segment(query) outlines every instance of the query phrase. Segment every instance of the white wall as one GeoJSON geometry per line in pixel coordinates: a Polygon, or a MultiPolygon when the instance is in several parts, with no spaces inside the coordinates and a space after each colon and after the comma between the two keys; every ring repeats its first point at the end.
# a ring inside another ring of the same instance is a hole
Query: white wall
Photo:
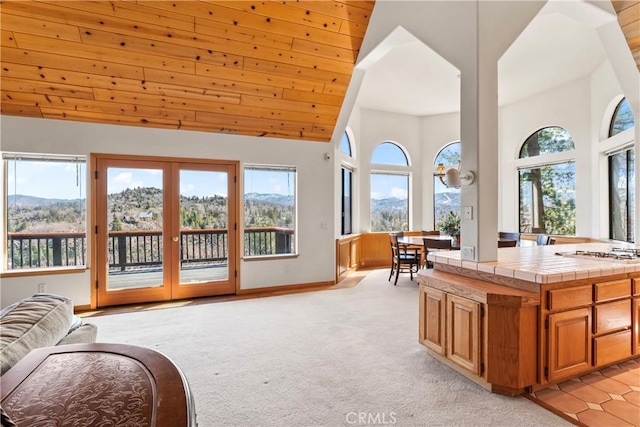
{"type": "Polygon", "coordinates": [[[433,173],[435,172],[434,161],[440,150],[450,143],[456,141],[460,141],[460,113],[455,113],[427,116],[421,118],[422,146],[422,167],[425,185],[423,190],[422,207],[423,229],[428,230],[432,230],[434,226],[434,218],[433,173]]]}
{"type": "Polygon", "coordinates": [[[374,150],[380,143],[388,141],[393,142],[403,148],[409,159],[409,168],[402,168],[410,174],[410,182],[409,187],[411,203],[409,217],[409,229],[418,230],[422,228],[422,203],[423,187],[422,158],[422,142],[420,121],[419,117],[377,111],[365,109],[360,109],[360,124],[358,144],[359,170],[357,185],[359,189],[360,225],[359,231],[364,232],[370,231],[371,227],[370,198],[370,175],[372,171],[398,170],[398,167],[388,167],[381,165],[371,166],[371,157],[374,150]]]}
{"type": "MultiPolygon", "coordinates": [[[[3,151],[87,155],[91,153],[109,153],[168,157],[237,160],[243,163],[252,163],[297,166],[298,200],[297,213],[299,256],[277,260],[240,261],[240,288],[244,289],[330,281],[334,280],[335,247],[333,230],[334,216],[334,162],[325,160],[325,153],[332,151],[330,145],[321,143],[280,140],[276,139],[240,137],[234,135],[95,124],[53,120],[1,116],[1,147],[3,151]]],[[[49,283],[49,289],[71,297],[76,305],[90,304],[90,275],[86,274],[50,275],[3,279],[0,285],[0,305],[5,306],[36,291],[38,283],[49,283]]],[[[242,172],[238,180],[242,182],[242,172]]]]}
{"type": "MultiPolygon", "coordinates": [[[[571,157],[576,159],[577,226],[576,235],[606,238],[608,234],[608,209],[606,192],[602,195],[607,186],[606,160],[600,151],[632,141],[633,132],[629,130],[602,144],[600,134],[603,124],[609,120],[608,106],[621,98],[621,90],[609,63],[603,63],[591,76],[500,108],[499,145],[500,170],[499,189],[499,214],[497,225],[499,230],[518,231],[518,179],[517,166],[520,147],[527,137],[541,128],[549,126],[559,126],[565,128],[573,138],[577,149],[571,157]],[[604,160],[605,170],[599,170],[604,160]]],[[[440,149],[447,144],[460,139],[460,113],[455,113],[422,117],[407,116],[370,110],[363,110],[359,122],[363,136],[358,143],[363,145],[365,165],[376,142],[382,141],[389,135],[409,141],[415,137],[420,138],[420,147],[410,146],[411,152],[420,153],[420,171],[422,175],[423,189],[419,194],[414,193],[414,205],[421,205],[421,227],[411,229],[431,229],[433,222],[433,189],[431,183],[434,159],[440,149]],[[419,120],[419,129],[411,136],[415,118],[419,120]]],[[[359,182],[363,189],[359,202],[365,211],[369,209],[369,193],[368,174],[363,174],[359,182]]],[[[368,225],[368,216],[361,216],[363,222],[368,225]]]]}
{"type": "MultiPolygon", "coordinates": [[[[591,236],[592,213],[591,208],[591,191],[589,179],[591,172],[590,156],[591,136],[590,79],[586,78],[536,95],[525,100],[501,107],[500,112],[500,174],[502,209],[502,219],[501,228],[505,230],[518,230],[518,183],[517,166],[523,162],[517,160],[521,144],[532,134],[543,127],[556,126],[564,128],[573,138],[576,149],[574,155],[576,167],[576,234],[580,236],[591,236]]],[[[564,154],[544,156],[549,160],[563,158],[564,154]]]]}

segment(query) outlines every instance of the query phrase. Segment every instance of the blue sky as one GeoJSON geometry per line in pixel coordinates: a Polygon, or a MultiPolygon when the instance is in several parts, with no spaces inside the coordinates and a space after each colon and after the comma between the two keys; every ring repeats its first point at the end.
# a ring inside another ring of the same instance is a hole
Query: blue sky
{"type": "MultiPolygon", "coordinates": [[[[8,195],[18,194],[45,198],[66,199],[86,198],[87,177],[85,164],[74,164],[58,162],[24,161],[15,162],[10,160],[7,163],[7,183],[8,195]]],[[[180,190],[182,195],[203,197],[217,195],[227,197],[227,174],[223,172],[182,170],[180,177],[180,190]]],[[[117,193],[127,188],[146,187],[162,188],[162,171],[155,169],[108,168],[108,193],[117,193]]],[[[245,192],[270,193],[289,195],[294,193],[295,181],[292,173],[285,171],[275,171],[247,170],[245,177],[245,192]]]]}
{"type": "MultiPolygon", "coordinates": [[[[7,161],[8,195],[19,194],[45,198],[66,199],[86,198],[86,165],[54,162],[24,161],[18,162],[18,171],[15,170],[15,162],[7,161]]],[[[226,174],[221,172],[197,171],[182,170],[181,175],[181,195],[200,197],[218,195],[227,196],[226,174]]],[[[285,171],[265,171],[249,169],[245,173],[245,193],[270,193],[292,195],[295,189],[295,180],[292,173],[285,171]]],[[[109,168],[108,179],[108,188],[110,193],[117,193],[127,188],[146,187],[162,188],[162,171],[147,169],[109,168]]],[[[400,175],[373,175],[371,185],[371,198],[397,197],[407,198],[407,177],[400,175]]]]}
{"type": "Polygon", "coordinates": [[[86,165],[81,163],[75,164],[55,162],[35,161],[15,161],[7,160],[7,185],[8,195],[19,194],[45,198],[68,199],[86,198],[86,165]],[[16,163],[19,167],[16,172],[16,163]]]}

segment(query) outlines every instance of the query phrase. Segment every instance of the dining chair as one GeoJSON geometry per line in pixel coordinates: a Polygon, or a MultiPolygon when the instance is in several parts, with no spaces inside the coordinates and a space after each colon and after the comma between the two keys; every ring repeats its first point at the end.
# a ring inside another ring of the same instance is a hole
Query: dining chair
{"type": "Polygon", "coordinates": [[[498,240],[498,248],[507,247],[516,247],[518,242],[517,240],[507,239],[503,240],[498,240]]]}
{"type": "Polygon", "coordinates": [[[410,279],[413,280],[413,274],[418,272],[421,262],[420,248],[416,247],[411,248],[406,245],[400,244],[398,242],[398,233],[390,233],[389,236],[392,255],[392,262],[390,275],[388,281],[395,275],[394,286],[397,285],[398,277],[401,272],[410,272],[410,279]]]}
{"type": "Polygon", "coordinates": [[[499,232],[498,235],[499,238],[503,239],[516,240],[516,242],[519,242],[520,238],[520,233],[518,232],[499,232]]]}
{"type": "Polygon", "coordinates": [[[440,235],[440,231],[438,230],[431,230],[427,231],[423,230],[422,232],[422,236],[427,236],[440,235]]]}
{"type": "Polygon", "coordinates": [[[538,234],[536,238],[536,242],[538,246],[542,246],[550,244],[549,243],[549,236],[545,234],[538,234]]]}
{"type": "Polygon", "coordinates": [[[442,240],[435,239],[423,238],[424,253],[425,265],[424,263],[425,268],[432,268],[433,264],[427,260],[427,255],[431,252],[437,252],[443,250],[452,250],[452,243],[451,239],[440,239],[442,240]]]}

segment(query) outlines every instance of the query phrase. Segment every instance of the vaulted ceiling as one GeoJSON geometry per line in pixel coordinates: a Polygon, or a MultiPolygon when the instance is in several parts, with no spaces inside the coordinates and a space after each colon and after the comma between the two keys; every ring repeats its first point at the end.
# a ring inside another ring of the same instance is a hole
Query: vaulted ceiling
{"type": "MultiPolygon", "coordinates": [[[[4,0],[0,3],[1,31],[1,114],[174,129],[181,129],[328,142],[331,138],[374,5],[373,1],[334,0],[330,1],[166,1],[144,0],[92,1],[44,1],[4,0]]],[[[640,1],[614,0],[613,4],[631,51],[640,70],[640,1]]]]}
{"type": "Polygon", "coordinates": [[[2,114],[114,124],[206,131],[318,141],[330,141],[374,4],[373,1],[95,1],[45,1],[3,0],[1,6],[2,114]]]}

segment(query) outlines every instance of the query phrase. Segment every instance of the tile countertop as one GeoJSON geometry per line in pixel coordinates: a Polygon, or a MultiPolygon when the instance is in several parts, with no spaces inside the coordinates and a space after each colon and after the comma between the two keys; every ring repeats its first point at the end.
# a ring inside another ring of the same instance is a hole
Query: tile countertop
{"type": "Polygon", "coordinates": [[[460,257],[460,251],[442,251],[429,253],[427,258],[432,262],[451,265],[541,284],[575,280],[593,277],[599,277],[625,273],[640,272],[640,258],[636,261],[594,259],[590,257],[580,258],[556,255],[556,253],[573,253],[577,250],[592,251],[610,251],[614,248],[637,248],[633,245],[622,243],[582,243],[580,244],[568,244],[541,246],[528,246],[498,249],[497,261],[480,263],[472,261],[463,261],[460,257]]]}

